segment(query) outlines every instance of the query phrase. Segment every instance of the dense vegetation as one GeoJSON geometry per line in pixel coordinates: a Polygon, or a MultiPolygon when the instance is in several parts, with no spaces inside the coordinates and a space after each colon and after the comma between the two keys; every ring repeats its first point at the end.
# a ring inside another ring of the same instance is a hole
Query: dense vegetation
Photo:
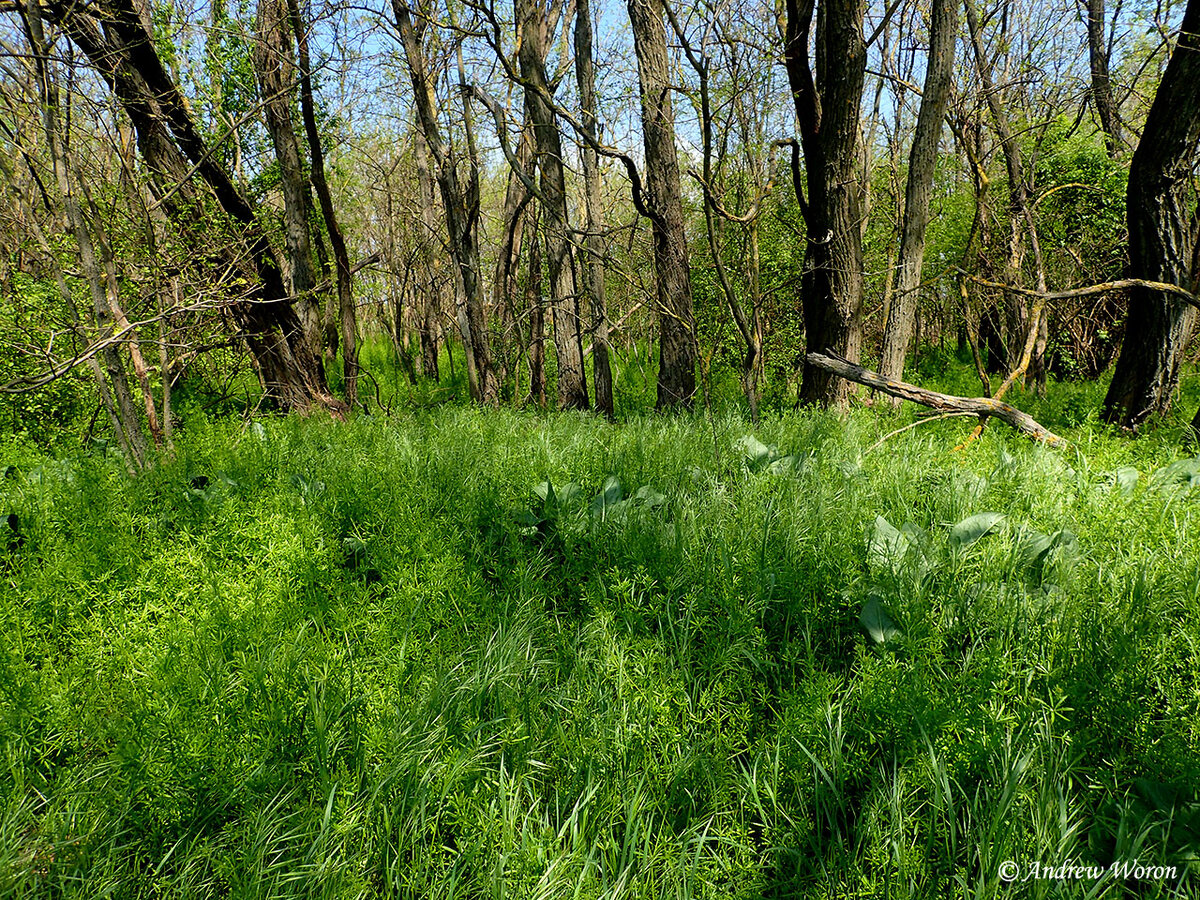
{"type": "Polygon", "coordinates": [[[1200,314],[1200,0],[570,0],[201,0],[16,0],[0,11],[0,897],[503,898],[1200,897],[1200,391],[1193,340],[1200,314]]]}
{"type": "Polygon", "coordinates": [[[169,456],[135,477],[112,450],[48,453],[11,438],[1,451],[0,512],[9,515],[0,610],[0,892],[24,897],[635,897],[996,896],[1000,862],[1176,865],[1174,880],[1030,881],[1009,888],[1022,896],[1195,896],[1200,816],[1200,521],[1198,461],[1181,460],[1169,428],[1134,443],[1073,422],[1076,408],[1096,408],[1064,386],[1034,410],[1076,447],[1059,453],[994,430],[960,454],[949,452],[968,430],[961,420],[927,423],[875,444],[909,418],[807,411],[770,415],[754,430],[739,413],[660,419],[633,413],[614,425],[590,416],[398,405],[391,417],[243,419],[192,415],[169,456]]]}

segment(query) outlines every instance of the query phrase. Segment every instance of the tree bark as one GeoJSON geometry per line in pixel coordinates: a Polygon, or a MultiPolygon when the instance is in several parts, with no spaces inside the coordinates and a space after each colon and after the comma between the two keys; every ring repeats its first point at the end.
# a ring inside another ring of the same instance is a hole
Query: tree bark
{"type": "Polygon", "coordinates": [[[526,229],[529,245],[526,284],[526,293],[529,310],[530,331],[529,337],[530,400],[543,409],[546,403],[544,332],[544,315],[542,285],[541,240],[536,211],[530,220],[526,229]]]}
{"type": "Polygon", "coordinates": [[[992,398],[967,398],[938,393],[896,380],[885,378],[880,374],[829,354],[812,353],[806,358],[809,363],[844,379],[850,380],[887,394],[945,412],[976,414],[982,421],[993,416],[1032,438],[1054,448],[1066,448],[1067,442],[1047,429],[1027,414],[1005,402],[992,398]]]}
{"type": "Polygon", "coordinates": [[[652,223],[660,342],[656,408],[690,407],[694,396],[697,353],[687,245],[683,217],[680,177],[675,142],[674,113],[671,95],[672,83],[667,50],[662,0],[627,0],[638,64],[648,209],[652,223]]]}
{"type": "Polygon", "coordinates": [[[301,110],[312,161],[311,181],[318,198],[335,262],[338,303],[342,334],[342,345],[345,398],[352,408],[358,399],[357,385],[359,368],[356,309],[353,296],[352,277],[346,245],[335,211],[325,172],[324,153],[316,121],[308,38],[308,27],[302,18],[297,0],[287,0],[288,12],[298,49],[300,76],[301,110]]]}
{"type": "Polygon", "coordinates": [[[910,154],[898,267],[898,276],[888,314],[881,354],[880,370],[883,377],[898,380],[903,376],[904,363],[912,336],[913,320],[921,280],[930,197],[945,114],[951,87],[957,32],[958,0],[933,0],[930,29],[931,34],[924,88],[910,154]]]}
{"type": "Polygon", "coordinates": [[[439,260],[436,237],[439,231],[432,175],[430,171],[427,146],[423,134],[418,131],[413,136],[414,161],[416,166],[421,219],[418,257],[421,263],[423,280],[418,291],[419,337],[421,350],[422,374],[440,381],[438,363],[438,333],[442,303],[442,279],[438,276],[439,260]]]}
{"type": "Polygon", "coordinates": [[[1120,119],[1112,91],[1110,73],[1110,54],[1106,41],[1105,0],[1080,0],[1085,9],[1091,79],[1090,97],[1106,139],[1106,148],[1109,156],[1115,158],[1123,147],[1123,139],[1120,119]]]}
{"type": "Polygon", "coordinates": [[[310,228],[310,195],[299,143],[292,120],[294,81],[293,51],[283,0],[259,0],[257,11],[257,41],[253,49],[255,72],[261,95],[264,118],[279,165],[290,290],[296,298],[296,307],[314,353],[319,355],[321,344],[320,304],[311,294],[317,279],[313,264],[310,228]]]}
{"type": "Polygon", "coordinates": [[[557,366],[557,394],[559,407],[565,409],[587,409],[589,405],[584,367],[579,302],[572,282],[571,239],[567,217],[566,192],[560,135],[553,111],[543,96],[550,91],[545,69],[544,11],[536,0],[517,0],[516,10],[520,31],[519,63],[526,86],[523,98],[533,127],[542,202],[545,208],[546,259],[557,366]]]}
{"type": "Polygon", "coordinates": [[[580,101],[581,119],[587,138],[581,149],[584,179],[585,240],[581,257],[585,283],[592,313],[592,344],[595,409],[611,420],[614,416],[614,405],[612,375],[609,353],[606,305],[603,228],[604,224],[598,156],[592,144],[598,140],[597,128],[598,122],[592,40],[592,26],[589,0],[576,0],[574,40],[576,78],[580,101]]]}
{"type": "MultiPolygon", "coordinates": [[[[1195,242],[1188,191],[1196,146],[1200,136],[1200,0],[1188,0],[1177,45],[1170,58],[1150,109],[1139,145],[1133,154],[1127,190],[1127,221],[1129,237],[1129,273],[1130,277],[1185,286],[1195,293],[1195,242]]],[[[1150,415],[1168,411],[1178,384],[1182,358],[1196,319],[1196,311],[1161,290],[1138,287],[1132,289],[1124,340],[1103,410],[1104,421],[1134,430],[1150,415]]]]}
{"type": "MultiPolygon", "coordinates": [[[[801,289],[808,352],[830,351],[854,361],[860,353],[863,260],[861,238],[861,174],[858,164],[860,113],[866,66],[866,46],[862,31],[865,12],[863,0],[823,0],[817,20],[815,75],[810,60],[809,48],[815,0],[786,0],[785,60],[803,151],[808,194],[806,200],[799,166],[793,166],[794,187],[805,220],[807,242],[801,289]]],[[[800,402],[829,405],[842,402],[849,397],[850,387],[804,357],[800,402]]]]}

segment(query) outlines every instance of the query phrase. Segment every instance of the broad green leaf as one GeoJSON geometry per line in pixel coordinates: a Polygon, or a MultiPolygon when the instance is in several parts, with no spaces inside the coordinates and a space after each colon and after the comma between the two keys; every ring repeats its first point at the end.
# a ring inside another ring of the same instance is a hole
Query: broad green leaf
{"type": "Polygon", "coordinates": [[[1068,530],[1060,530],[1048,535],[1031,528],[1022,528],[1017,547],[1018,560],[1028,577],[1037,583],[1046,577],[1048,571],[1055,563],[1071,559],[1078,553],[1078,542],[1074,533],[1068,530]]]}
{"type": "Polygon", "coordinates": [[[615,476],[609,476],[605,481],[602,491],[591,501],[590,510],[593,515],[603,516],[623,500],[623,491],[619,479],[615,476]]]}
{"type": "Polygon", "coordinates": [[[860,615],[860,622],[874,641],[878,643],[883,643],[899,635],[900,631],[891,618],[876,594],[872,594],[864,605],[860,615]]]}
{"type": "Polygon", "coordinates": [[[1031,528],[1023,528],[1018,539],[1017,551],[1019,563],[1026,568],[1032,567],[1040,563],[1054,544],[1054,537],[1031,528]]]}
{"type": "Polygon", "coordinates": [[[994,512],[984,512],[970,516],[956,524],[951,529],[949,537],[952,544],[956,546],[966,546],[972,544],[993,531],[1005,520],[1006,515],[994,512]]]}
{"type": "Polygon", "coordinates": [[[1200,456],[1175,462],[1156,471],[1152,477],[1151,482],[1160,489],[1172,493],[1185,493],[1200,484],[1200,456]]]}
{"type": "Polygon", "coordinates": [[[633,498],[635,501],[639,501],[648,507],[656,507],[661,505],[667,500],[665,496],[647,485],[640,488],[635,494],[633,498]]]}
{"type": "Polygon", "coordinates": [[[570,482],[563,484],[556,489],[550,481],[544,481],[534,487],[533,494],[540,499],[547,510],[554,509],[571,502],[579,495],[580,489],[578,485],[570,482]]]}
{"type": "Polygon", "coordinates": [[[772,461],[768,467],[768,471],[772,474],[792,474],[797,472],[803,468],[807,463],[809,458],[807,455],[786,455],[772,461]]]}
{"type": "Polygon", "coordinates": [[[885,568],[893,565],[901,559],[910,545],[909,538],[893,526],[883,516],[877,516],[867,542],[867,554],[869,562],[876,566],[885,568]]]}
{"type": "Polygon", "coordinates": [[[747,466],[753,471],[757,471],[770,463],[772,455],[772,449],[758,440],[752,435],[746,435],[735,444],[741,448],[745,457],[747,466]]]}

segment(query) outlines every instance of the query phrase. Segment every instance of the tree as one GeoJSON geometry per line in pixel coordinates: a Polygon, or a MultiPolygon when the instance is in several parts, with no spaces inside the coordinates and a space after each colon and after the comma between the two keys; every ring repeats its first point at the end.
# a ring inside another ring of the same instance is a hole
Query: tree
{"type": "Polygon", "coordinates": [[[1086,23],[1091,81],[1090,99],[1106,139],[1106,148],[1110,156],[1115,156],[1123,150],[1124,140],[1119,111],[1113,95],[1110,73],[1111,47],[1106,41],[1105,0],[1077,0],[1086,19],[1086,23]]]}
{"type": "Polygon", "coordinates": [[[936,168],[943,124],[950,92],[956,42],[959,0],[933,0],[930,25],[930,42],[924,87],[915,131],[910,152],[895,295],[889,310],[881,355],[880,372],[884,378],[898,380],[902,378],[905,359],[912,336],[913,322],[922,274],[931,189],[936,168]]]}
{"type": "Polygon", "coordinates": [[[516,8],[520,38],[518,56],[522,78],[525,85],[524,100],[533,130],[539,176],[540,199],[545,209],[546,258],[557,365],[557,390],[559,406],[566,409],[587,409],[589,404],[583,362],[580,309],[572,278],[571,238],[568,220],[561,140],[554,112],[546,98],[551,92],[545,69],[545,11],[536,0],[518,0],[516,8]]]}
{"type": "Polygon", "coordinates": [[[678,161],[676,153],[671,74],[667,52],[662,0],[627,0],[638,65],[647,194],[645,205],[650,217],[653,236],[660,345],[656,408],[690,407],[695,391],[695,369],[697,354],[688,258],[678,161]]]}
{"type": "Polygon", "coordinates": [[[599,159],[594,146],[598,121],[593,54],[591,13],[589,0],[577,0],[574,36],[575,66],[582,124],[585,131],[585,139],[581,152],[584,175],[584,232],[583,251],[580,255],[587,294],[591,305],[593,366],[596,410],[611,419],[614,414],[613,384],[609,356],[604,263],[603,214],[601,204],[599,159]]]}
{"type": "MultiPolygon", "coordinates": [[[[861,344],[862,270],[861,174],[858,164],[860,113],[867,57],[863,31],[865,4],[860,0],[822,0],[817,22],[815,72],[810,53],[816,0],[786,0],[784,55],[805,162],[803,176],[798,165],[793,166],[794,187],[807,229],[805,261],[801,285],[807,352],[828,352],[857,363],[861,344]]],[[[800,396],[802,403],[836,404],[849,396],[849,383],[811,364],[805,357],[800,396]]]]}
{"type": "Polygon", "coordinates": [[[312,161],[311,182],[317,195],[335,263],[338,306],[341,324],[344,379],[346,400],[352,406],[357,402],[358,394],[357,386],[359,365],[356,310],[353,295],[349,257],[345,241],[334,207],[325,172],[324,151],[317,125],[308,37],[308,24],[303,20],[297,0],[287,0],[288,17],[295,37],[299,56],[301,109],[312,161]]]}
{"type": "Polygon", "coordinates": [[[257,8],[257,40],[253,48],[254,69],[261,96],[264,118],[279,167],[283,207],[284,235],[287,254],[287,281],[296,300],[297,309],[314,353],[319,354],[321,346],[320,321],[320,305],[311,294],[316,283],[310,227],[310,193],[300,146],[293,123],[292,110],[294,99],[294,58],[285,0],[259,0],[257,8]]]}
{"type": "MultiPolygon", "coordinates": [[[[1129,277],[1177,285],[1196,291],[1196,237],[1193,219],[1194,198],[1190,183],[1200,131],[1200,0],[1188,0],[1176,46],[1171,55],[1132,159],[1126,198],[1129,241],[1129,277]]],[[[1104,421],[1134,430],[1151,415],[1169,410],[1178,383],[1184,348],[1193,331],[1197,311],[1162,291],[1142,286],[1131,289],[1124,342],[1103,407],[1104,421]]]]}
{"type": "Polygon", "coordinates": [[[456,316],[466,355],[468,380],[472,397],[479,402],[493,404],[499,399],[499,386],[491,356],[483,311],[479,275],[481,271],[478,232],[480,202],[478,162],[468,148],[469,173],[465,185],[459,175],[457,155],[443,137],[437,114],[438,104],[422,40],[426,25],[422,17],[419,27],[414,24],[412,10],[401,0],[393,0],[392,6],[414,93],[414,102],[428,151],[433,161],[447,225],[451,252],[456,262],[456,316]]]}
{"type": "Polygon", "coordinates": [[[193,120],[186,101],[164,66],[145,20],[130,0],[116,0],[102,7],[55,3],[35,7],[38,14],[61,27],[86,56],[117,97],[134,126],[140,152],[174,221],[188,228],[204,200],[193,184],[193,173],[210,193],[231,230],[218,266],[245,271],[247,281],[254,284],[249,298],[230,300],[229,309],[251,353],[267,398],[286,409],[306,409],[316,404],[338,412],[343,405],[329,394],[321,367],[304,336],[300,322],[290,302],[279,265],[256,218],[255,209],[240,192],[193,120]]]}

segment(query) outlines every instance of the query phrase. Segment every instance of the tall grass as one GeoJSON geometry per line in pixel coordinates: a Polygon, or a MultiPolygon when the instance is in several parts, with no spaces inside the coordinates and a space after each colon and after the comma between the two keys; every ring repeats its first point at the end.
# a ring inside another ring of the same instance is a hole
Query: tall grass
{"type": "Polygon", "coordinates": [[[1081,452],[1052,453],[994,429],[966,453],[950,455],[962,423],[929,423],[864,453],[893,423],[861,410],[845,418],[813,412],[777,415],[754,433],[740,416],[600,422],[588,416],[409,409],[387,418],[191,422],[174,455],[135,479],[103,454],[60,460],[22,450],[0,484],[0,513],[17,516],[0,559],[0,892],[13,897],[787,897],[1196,896],[1200,805],[1200,497],[1169,446],[1072,433],[1081,452]],[[1176,879],[1000,883],[999,864],[1134,861],[1177,866],[1176,879]],[[1005,514],[979,535],[962,521],[985,511],[1005,514]]]}

